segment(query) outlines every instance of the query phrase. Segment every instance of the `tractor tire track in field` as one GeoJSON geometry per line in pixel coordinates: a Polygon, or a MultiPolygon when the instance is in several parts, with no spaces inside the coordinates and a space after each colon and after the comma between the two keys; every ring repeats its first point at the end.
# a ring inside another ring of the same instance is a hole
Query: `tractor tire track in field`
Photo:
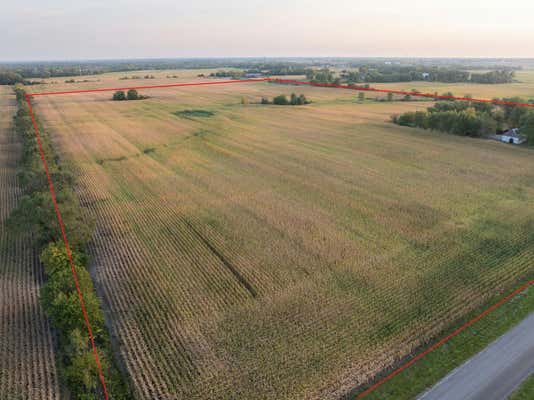
{"type": "Polygon", "coordinates": [[[232,263],[219,251],[211,244],[209,240],[196,229],[190,222],[186,220],[185,223],[194,233],[198,237],[200,241],[206,245],[209,249],[222,263],[235,277],[240,284],[249,292],[252,297],[257,297],[257,290],[246,279],[232,263]]]}
{"type": "MultiPolygon", "coordinates": [[[[181,142],[199,123],[176,121],[171,112],[182,107],[174,98],[190,107],[207,107],[206,101],[226,104],[235,93],[226,88],[213,92],[213,99],[185,90],[162,91],[146,102],[112,104],[101,96],[41,98],[38,105],[63,156],[75,159],[80,175],[79,196],[98,223],[90,251],[94,264],[93,276],[102,290],[119,341],[118,347],[139,398],[336,399],[420,347],[498,291],[506,289],[532,270],[531,226],[523,224],[534,217],[524,201],[534,196],[530,187],[514,196],[517,180],[497,174],[503,167],[534,166],[525,152],[493,148],[491,144],[426,134],[412,135],[378,121],[360,128],[359,106],[333,111],[318,104],[296,111],[277,108],[275,117],[269,108],[244,107],[223,109],[205,125],[206,130],[217,129],[218,134],[181,142]],[[506,241],[505,251],[493,251],[494,236],[506,241]],[[150,155],[140,154],[144,148],[157,148],[150,155]],[[117,159],[121,161],[97,163],[98,159],[117,159]],[[379,133],[385,145],[375,143],[379,133]]],[[[280,90],[262,86],[261,91],[280,90]]]]}

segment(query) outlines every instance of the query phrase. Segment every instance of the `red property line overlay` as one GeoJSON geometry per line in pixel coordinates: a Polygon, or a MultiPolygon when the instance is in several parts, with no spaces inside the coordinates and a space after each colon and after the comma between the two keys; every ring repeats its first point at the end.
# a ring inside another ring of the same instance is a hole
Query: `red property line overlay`
{"type": "Polygon", "coordinates": [[[234,80],[199,82],[158,85],[109,88],[51,92],[44,92],[27,94],[27,96],[32,97],[54,95],[91,93],[135,89],[151,89],[181,87],[196,86],[219,85],[237,83],[266,82],[265,81],[283,84],[294,85],[305,85],[317,87],[333,88],[372,92],[397,94],[400,95],[407,95],[432,99],[456,100],[504,105],[528,107],[534,108],[534,103],[526,103],[476,98],[441,95],[408,91],[360,87],[362,86],[319,83],[286,79],[271,78],[262,78],[234,80]]]}
{"type": "Polygon", "coordinates": [[[418,355],[411,359],[367,389],[357,395],[357,399],[363,398],[406,369],[416,362],[452,339],[491,312],[500,307],[514,297],[534,284],[534,280],[531,280],[503,298],[466,323],[455,330],[418,355]]]}
{"type": "MultiPolygon", "coordinates": [[[[32,97],[56,95],[78,94],[104,92],[134,89],[151,89],[215,85],[231,84],[235,83],[270,82],[293,85],[305,85],[319,87],[344,89],[424,97],[432,99],[442,99],[466,101],[528,107],[534,108],[534,104],[530,103],[510,102],[506,101],[460,97],[384,89],[370,88],[348,85],[326,84],[304,81],[270,78],[266,78],[182,83],[161,85],[108,88],[66,91],[31,93],[25,95],[37,140],[40,154],[43,164],[56,215],[61,231],[68,257],[80,304],[89,336],[100,379],[106,400],[109,400],[106,384],[88,316],[79,283],[70,247],[61,215],[57,202],[54,186],[49,171],[36,121],[30,99],[32,97]]],[[[491,312],[498,308],[523,291],[534,284],[533,279],[518,288],[428,348],[396,369],[380,380],[356,396],[357,400],[363,398],[428,354],[440,347],[491,312]]]]}
{"type": "Polygon", "coordinates": [[[374,88],[370,87],[368,88],[359,86],[351,85],[327,84],[303,81],[283,79],[266,78],[265,80],[282,84],[299,85],[306,85],[318,87],[334,88],[347,89],[359,91],[363,91],[385,93],[423,97],[433,99],[455,100],[486,103],[490,103],[498,105],[505,105],[529,107],[534,108],[534,103],[526,103],[495,100],[475,98],[432,94],[430,93],[423,93],[410,91],[404,91],[385,89],[374,88]]]}
{"type": "Polygon", "coordinates": [[[83,297],[80,287],[78,277],[69,243],[66,234],[65,229],[57,201],[54,186],[49,171],[48,164],[46,160],[40,136],[30,99],[30,96],[26,95],[26,100],[29,108],[29,112],[31,117],[38,144],[39,151],[43,164],[48,183],[49,188],[56,215],[62,235],[71,268],[72,274],[86,326],[90,340],[92,349],[97,367],[105,398],[106,400],[110,399],[108,393],[97,349],[94,342],[94,338],[92,328],[90,324],[83,297]]]}

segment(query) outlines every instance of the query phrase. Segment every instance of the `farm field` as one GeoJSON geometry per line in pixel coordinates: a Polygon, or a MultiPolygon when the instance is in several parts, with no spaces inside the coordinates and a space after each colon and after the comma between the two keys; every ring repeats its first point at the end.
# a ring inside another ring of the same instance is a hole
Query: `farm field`
{"type": "MultiPolygon", "coordinates": [[[[426,108],[430,102],[357,103],[352,91],[255,83],[212,87],[178,88],[140,91],[151,98],[141,101],[111,102],[111,92],[35,98],[35,109],[65,162],[72,163],[80,178],[78,197],[98,222],[91,248],[92,270],[119,353],[138,399],[205,399],[311,399],[337,398],[363,383],[495,295],[534,275],[534,153],[531,149],[401,127],[388,122],[391,114],[426,108]],[[262,98],[295,91],[314,101],[307,106],[287,107],[255,104],[262,98]]],[[[158,85],[160,80],[117,81],[107,76],[100,82],[106,86],[158,85]]],[[[90,84],[53,85],[34,91],[85,88],[90,84]]],[[[521,88],[534,94],[534,83],[521,88]]],[[[461,92],[450,85],[443,91],[461,92]]],[[[519,86],[509,90],[520,95],[519,86]]]]}
{"type": "Polygon", "coordinates": [[[372,84],[373,87],[409,91],[413,89],[426,93],[433,93],[437,91],[439,95],[450,91],[456,96],[463,96],[468,94],[476,98],[485,98],[489,99],[496,98],[507,98],[517,96],[526,99],[534,99],[534,70],[525,70],[523,71],[518,71],[515,78],[518,82],[507,84],[489,84],[461,83],[453,84],[449,83],[427,82],[382,83],[372,84]]]}
{"type": "Polygon", "coordinates": [[[39,303],[39,288],[43,279],[43,273],[29,237],[16,237],[7,229],[6,221],[11,211],[16,205],[22,195],[17,178],[17,166],[22,150],[21,145],[12,128],[12,119],[16,109],[15,98],[10,87],[0,86],[0,174],[0,352],[0,400],[28,399],[51,400],[61,398],[55,365],[55,359],[52,335],[47,318],[39,303]]]}

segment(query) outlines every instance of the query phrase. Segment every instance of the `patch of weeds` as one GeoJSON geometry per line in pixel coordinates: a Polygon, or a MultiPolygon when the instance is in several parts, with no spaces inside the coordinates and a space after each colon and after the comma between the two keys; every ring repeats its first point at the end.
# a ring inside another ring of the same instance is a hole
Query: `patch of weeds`
{"type": "Polygon", "coordinates": [[[176,115],[176,116],[188,119],[199,118],[207,118],[211,117],[216,114],[215,113],[215,112],[207,110],[201,109],[186,109],[188,110],[177,111],[172,114],[176,115]]]}
{"type": "Polygon", "coordinates": [[[145,148],[143,151],[144,154],[147,154],[155,152],[157,150],[153,147],[148,147],[150,148],[145,148]]]}
{"type": "Polygon", "coordinates": [[[98,159],[96,160],[97,164],[102,165],[107,162],[118,162],[126,160],[128,158],[125,156],[120,156],[122,157],[110,158],[102,159],[98,159]]]}
{"type": "Polygon", "coordinates": [[[210,134],[210,131],[204,129],[201,129],[197,130],[192,133],[192,137],[203,138],[210,134]]]}

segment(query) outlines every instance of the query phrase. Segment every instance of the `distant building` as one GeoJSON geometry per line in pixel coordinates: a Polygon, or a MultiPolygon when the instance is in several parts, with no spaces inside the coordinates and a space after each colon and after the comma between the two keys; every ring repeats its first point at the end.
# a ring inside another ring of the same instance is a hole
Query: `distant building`
{"type": "Polygon", "coordinates": [[[501,136],[501,141],[506,143],[515,144],[520,144],[526,142],[526,138],[525,136],[520,134],[518,128],[513,128],[508,131],[503,133],[501,136]]]}
{"type": "Polygon", "coordinates": [[[263,77],[263,74],[261,73],[247,73],[243,76],[248,79],[253,78],[258,78],[263,77]]]}

